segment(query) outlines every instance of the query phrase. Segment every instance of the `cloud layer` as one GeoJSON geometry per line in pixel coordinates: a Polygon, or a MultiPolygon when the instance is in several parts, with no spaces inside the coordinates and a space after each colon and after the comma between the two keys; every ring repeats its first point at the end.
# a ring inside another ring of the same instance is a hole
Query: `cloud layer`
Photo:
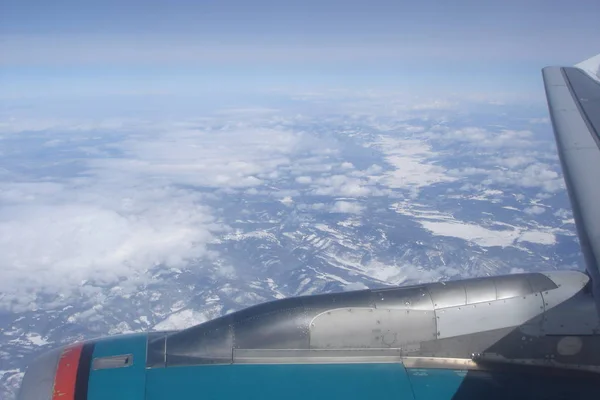
{"type": "MultiPolygon", "coordinates": [[[[369,199],[417,198],[441,187],[448,197],[503,202],[510,191],[537,191],[540,199],[563,190],[553,149],[527,129],[508,129],[500,127],[476,127],[462,123],[448,124],[447,101],[440,99],[423,108],[403,106],[400,115],[394,110],[368,116],[355,112],[361,103],[368,108],[388,98],[373,95],[355,99],[346,111],[338,111],[332,116],[321,116],[326,104],[347,104],[319,96],[303,101],[317,107],[315,114],[289,114],[269,107],[234,108],[201,117],[177,119],[159,118],[80,120],[7,117],[0,120],[0,131],[3,156],[0,173],[0,266],[6,279],[0,281],[0,307],[16,310],[40,307],[40,293],[55,304],[90,285],[109,285],[117,282],[126,291],[151,281],[154,268],[201,268],[220,257],[210,247],[231,230],[225,202],[241,200],[236,211],[254,219],[251,201],[274,201],[288,212],[311,210],[318,213],[349,214],[360,220],[373,212],[369,199]]],[[[540,216],[545,209],[542,203],[523,206],[523,215],[540,216]]],[[[520,240],[539,243],[520,228],[509,243],[520,240]]],[[[456,227],[430,224],[423,227],[436,233],[456,227]]],[[[473,232],[459,236],[470,240],[473,232]]],[[[468,229],[477,226],[463,221],[468,229]]]]}
{"type": "Polygon", "coordinates": [[[40,295],[57,302],[79,291],[82,284],[103,285],[118,284],[129,291],[149,281],[154,268],[202,268],[203,260],[212,257],[206,246],[221,232],[228,229],[226,224],[218,220],[220,212],[215,208],[216,190],[231,191],[259,186],[277,177],[279,167],[289,165],[292,155],[310,148],[312,141],[302,133],[285,129],[226,122],[227,115],[214,124],[202,124],[197,122],[146,124],[118,124],[118,137],[105,141],[97,129],[107,129],[103,126],[71,124],[68,130],[51,124],[27,134],[15,134],[14,124],[4,123],[5,174],[0,186],[0,262],[3,278],[0,282],[0,307],[16,310],[41,307],[40,295]],[[48,165],[66,165],[60,168],[46,168],[46,163],[12,155],[40,145],[48,149],[48,165]],[[66,160],[63,154],[71,154],[66,160]]]}

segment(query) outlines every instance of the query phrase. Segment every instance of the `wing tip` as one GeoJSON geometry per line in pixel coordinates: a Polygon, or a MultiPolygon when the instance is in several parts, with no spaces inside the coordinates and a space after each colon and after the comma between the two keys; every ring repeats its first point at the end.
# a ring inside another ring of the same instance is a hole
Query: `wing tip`
{"type": "Polygon", "coordinates": [[[552,66],[545,66],[547,67],[543,67],[541,71],[542,71],[543,75],[544,74],[552,73],[554,71],[562,69],[560,68],[562,67],[552,66]]]}

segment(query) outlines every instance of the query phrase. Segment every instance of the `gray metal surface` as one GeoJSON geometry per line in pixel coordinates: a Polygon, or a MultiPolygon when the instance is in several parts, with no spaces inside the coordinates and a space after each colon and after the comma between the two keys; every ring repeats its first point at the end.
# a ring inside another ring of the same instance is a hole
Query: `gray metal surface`
{"type": "MultiPolygon", "coordinates": [[[[584,290],[589,283],[589,277],[576,273],[569,274],[563,273],[561,275],[563,281],[569,281],[552,291],[542,291],[541,293],[544,303],[545,311],[541,327],[543,332],[552,332],[552,334],[568,335],[573,333],[580,334],[595,335],[600,333],[600,320],[597,313],[594,312],[594,303],[589,301],[590,296],[588,291],[584,290]],[[573,294],[572,288],[578,287],[582,289],[573,294]]],[[[555,277],[554,273],[546,273],[551,278],[555,277]]]]}
{"type": "Polygon", "coordinates": [[[436,310],[439,338],[441,339],[449,337],[470,334],[479,329],[484,330],[493,330],[505,327],[519,326],[525,323],[543,313],[543,302],[541,296],[536,296],[532,295],[522,296],[464,306],[452,307],[436,310]]]}
{"type": "Polygon", "coordinates": [[[480,279],[465,283],[466,297],[466,302],[469,304],[484,302],[493,301],[497,299],[496,292],[496,285],[494,280],[484,279],[480,279]]]}
{"type": "Polygon", "coordinates": [[[563,68],[563,72],[571,88],[572,94],[577,101],[581,112],[588,123],[588,128],[595,133],[596,137],[600,138],[598,135],[600,127],[600,83],[592,78],[584,72],[577,68],[563,68]]]}
{"type": "Polygon", "coordinates": [[[556,272],[543,273],[551,279],[560,279],[561,282],[560,286],[553,290],[546,290],[540,291],[544,300],[544,306],[546,311],[564,303],[566,301],[582,291],[590,281],[589,277],[576,271],[561,271],[560,273],[556,272]]]}
{"type": "Polygon", "coordinates": [[[214,363],[280,363],[301,362],[328,362],[332,357],[366,361],[382,359],[381,351],[390,350],[402,357],[422,357],[468,359],[474,355],[496,354],[508,359],[530,360],[569,357],[579,365],[595,365],[593,360],[600,360],[600,342],[595,334],[584,340],[597,327],[574,323],[567,329],[557,321],[568,321],[568,315],[578,315],[577,320],[593,321],[589,314],[595,315],[592,298],[586,288],[588,278],[580,272],[566,271],[547,274],[521,274],[376,290],[369,290],[285,299],[259,305],[225,316],[185,330],[149,340],[147,368],[214,363]],[[329,358],[322,355],[328,351],[336,352],[329,358]],[[581,362],[585,351],[587,361],[581,362]]]}
{"type": "Polygon", "coordinates": [[[233,355],[233,362],[237,364],[318,364],[343,363],[402,363],[401,349],[332,349],[285,349],[281,350],[273,349],[235,349],[233,355]]]}
{"type": "MultiPolygon", "coordinates": [[[[516,331],[514,327],[508,327],[499,329],[483,331],[459,336],[455,336],[428,341],[421,342],[419,351],[407,354],[409,356],[443,357],[444,358],[452,357],[457,358],[469,358],[474,354],[481,353],[494,346],[502,341],[506,343],[511,334],[516,331]]],[[[520,346],[523,344],[519,341],[502,346],[503,348],[513,345],[520,346]]]]}
{"type": "Polygon", "coordinates": [[[339,348],[401,348],[407,345],[436,337],[436,324],[434,311],[419,310],[378,309],[374,308],[345,308],[326,311],[314,317],[310,324],[310,348],[322,349],[339,348]]]}
{"type": "Polygon", "coordinates": [[[513,297],[526,295],[534,292],[529,281],[530,280],[515,279],[515,275],[509,275],[505,276],[499,276],[494,279],[496,290],[496,298],[497,300],[513,298],[513,297]]]}
{"type": "Polygon", "coordinates": [[[399,291],[398,288],[390,288],[374,290],[372,292],[374,303],[378,308],[393,309],[426,310],[433,310],[433,305],[431,297],[424,284],[419,286],[414,286],[404,287],[402,291],[399,291]]]}
{"type": "Polygon", "coordinates": [[[595,132],[600,128],[598,119],[597,94],[600,88],[593,79],[572,68],[548,67],[543,69],[543,75],[546,93],[559,156],[573,211],[581,247],[586,263],[586,267],[592,279],[593,291],[599,313],[600,311],[600,273],[598,261],[600,256],[600,208],[597,203],[600,198],[600,185],[598,185],[597,174],[600,169],[600,151],[597,143],[598,137],[595,132]],[[584,110],[589,114],[596,117],[590,119],[586,117],[584,110]],[[576,86],[572,88],[571,82],[576,86]]]}
{"type": "Polygon", "coordinates": [[[166,365],[166,340],[169,332],[149,332],[148,335],[148,344],[146,358],[146,366],[149,368],[156,367],[160,367],[166,365]]]}
{"type": "Polygon", "coordinates": [[[106,357],[94,358],[92,362],[92,369],[95,370],[107,369],[122,368],[129,367],[133,365],[133,354],[127,354],[123,355],[112,356],[106,357]]]}
{"type": "Polygon", "coordinates": [[[17,399],[22,400],[36,399],[37,400],[50,400],[53,396],[53,390],[54,380],[60,357],[64,348],[58,348],[44,354],[38,358],[29,366],[23,379],[17,399]]]}
{"type": "MultiPolygon", "coordinates": [[[[458,281],[448,282],[443,284],[431,285],[428,289],[433,303],[434,309],[442,308],[461,305],[466,305],[466,297],[465,283],[458,281]]],[[[476,282],[481,285],[481,281],[476,282]]]]}

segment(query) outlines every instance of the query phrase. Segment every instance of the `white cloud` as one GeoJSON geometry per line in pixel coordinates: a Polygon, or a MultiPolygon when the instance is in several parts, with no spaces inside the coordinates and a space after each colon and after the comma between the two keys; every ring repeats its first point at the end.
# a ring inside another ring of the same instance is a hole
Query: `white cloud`
{"type": "Polygon", "coordinates": [[[538,187],[547,192],[556,192],[564,188],[564,183],[561,176],[548,164],[540,163],[535,163],[528,166],[523,171],[515,171],[511,172],[499,171],[490,175],[490,179],[494,182],[508,184],[514,184],[526,187],[538,187]]]}
{"type": "Polygon", "coordinates": [[[479,175],[484,175],[488,176],[481,183],[488,186],[502,185],[509,186],[513,185],[529,188],[539,188],[550,193],[554,193],[564,188],[564,184],[561,176],[556,172],[554,168],[547,164],[539,162],[535,162],[520,170],[493,169],[477,168],[466,168],[455,170],[451,170],[448,172],[451,176],[464,177],[479,175]]]}
{"type": "MultiPolygon", "coordinates": [[[[464,179],[478,175],[484,175],[479,184],[485,186],[519,186],[527,188],[538,188],[547,193],[554,193],[565,188],[558,170],[558,162],[552,146],[551,136],[545,142],[534,138],[533,132],[529,130],[514,130],[501,128],[493,129],[478,127],[451,128],[443,124],[433,127],[421,136],[448,148],[456,143],[464,145],[458,149],[459,156],[472,158],[473,166],[446,171],[448,176],[464,179]]],[[[467,189],[472,183],[468,182],[462,189],[467,189]]]]}
{"type": "Polygon", "coordinates": [[[383,170],[383,168],[381,166],[374,164],[372,165],[364,171],[366,175],[378,174],[382,172],[383,170]]]}
{"type": "Polygon", "coordinates": [[[547,210],[543,207],[537,206],[531,206],[533,207],[528,207],[523,210],[526,213],[532,215],[538,215],[542,214],[547,210]]]}
{"type": "Polygon", "coordinates": [[[354,167],[354,165],[352,163],[348,162],[344,162],[341,164],[341,168],[344,169],[353,169],[354,167]]]}
{"type": "Polygon", "coordinates": [[[312,192],[317,195],[339,196],[352,197],[362,197],[372,195],[377,195],[381,193],[368,179],[351,177],[346,175],[334,175],[329,177],[318,178],[313,181],[315,188],[312,192]]]}
{"type": "Polygon", "coordinates": [[[512,169],[516,168],[536,162],[536,157],[530,156],[515,155],[517,156],[500,157],[492,158],[489,163],[496,165],[505,166],[512,169]]]}
{"type": "Polygon", "coordinates": [[[291,206],[294,202],[291,196],[285,196],[279,201],[283,204],[287,206],[291,206]]]}
{"type": "Polygon", "coordinates": [[[302,184],[309,184],[312,182],[312,178],[309,176],[300,176],[295,179],[297,183],[302,184]]]}
{"type": "Polygon", "coordinates": [[[124,154],[122,158],[110,159],[96,159],[91,164],[92,172],[99,168],[101,174],[106,174],[109,169],[117,178],[143,179],[149,176],[159,177],[173,183],[189,185],[219,187],[244,187],[260,185],[264,179],[272,179],[278,176],[273,174],[277,168],[290,163],[288,156],[310,142],[310,139],[292,131],[263,128],[235,126],[229,129],[214,130],[207,128],[173,130],[169,129],[152,134],[129,138],[115,145],[124,154]]]}
{"type": "Polygon", "coordinates": [[[310,208],[314,210],[324,210],[326,208],[326,204],[322,203],[315,203],[311,205],[310,204],[310,208]]]}
{"type": "Polygon", "coordinates": [[[492,148],[515,148],[528,147],[532,145],[533,132],[526,130],[509,130],[491,131],[484,128],[476,127],[468,127],[457,129],[450,128],[443,126],[437,126],[428,133],[429,138],[454,142],[467,142],[477,147],[492,148]]]}
{"type": "Polygon", "coordinates": [[[115,186],[79,189],[63,186],[63,191],[42,198],[31,185],[22,189],[13,184],[7,186],[14,196],[20,191],[21,205],[7,202],[0,209],[0,262],[3,278],[0,282],[0,290],[4,295],[0,307],[8,301],[22,303],[34,300],[23,294],[34,291],[41,293],[60,293],[65,296],[77,292],[82,281],[91,281],[97,284],[113,283],[123,279],[133,279],[128,283],[134,286],[147,280],[144,272],[159,265],[170,267],[185,267],[207,255],[206,245],[222,227],[214,223],[211,210],[201,204],[202,198],[196,194],[168,187],[162,188],[138,186],[134,191],[115,186]]]}
{"type": "Polygon", "coordinates": [[[553,215],[563,219],[569,219],[573,217],[571,210],[569,210],[561,208],[562,209],[560,209],[553,213],[553,215]]]}
{"type": "Polygon", "coordinates": [[[337,201],[330,210],[333,213],[339,213],[360,214],[364,208],[359,204],[354,202],[342,201],[337,201]]]}

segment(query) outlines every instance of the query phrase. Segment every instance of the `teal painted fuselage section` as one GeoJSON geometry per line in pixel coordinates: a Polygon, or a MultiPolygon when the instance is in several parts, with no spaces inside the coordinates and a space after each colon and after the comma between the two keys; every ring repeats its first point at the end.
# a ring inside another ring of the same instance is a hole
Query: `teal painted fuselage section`
{"type": "Polygon", "coordinates": [[[88,400],[145,400],[147,334],[136,334],[119,337],[101,339],[94,344],[93,359],[123,355],[132,355],[130,366],[120,368],[94,369],[92,364],[88,384],[88,400]]]}
{"type": "Polygon", "coordinates": [[[98,368],[93,361],[89,373],[87,400],[161,400],[165,399],[184,400],[192,399],[211,400],[241,399],[258,400],[280,399],[293,400],[369,399],[374,398],[412,400],[478,399],[577,399],[597,398],[600,388],[597,375],[582,374],[557,370],[543,371],[538,368],[525,370],[516,367],[504,368],[501,372],[428,368],[407,368],[401,362],[379,363],[221,364],[146,368],[147,335],[137,334],[99,340],[94,345],[93,360],[117,356],[130,355],[132,362],[124,367],[98,368]]]}
{"type": "Polygon", "coordinates": [[[231,364],[184,366],[161,368],[146,368],[146,353],[147,335],[130,335],[122,337],[103,339],[96,342],[93,354],[94,359],[131,354],[132,364],[126,367],[90,370],[88,400],[110,399],[123,400],[203,399],[246,399],[255,400],[278,399],[301,400],[362,399],[375,397],[411,400],[440,399],[451,399],[465,376],[465,371],[441,370],[407,370],[402,363],[298,364],[231,364]]]}
{"type": "Polygon", "coordinates": [[[171,398],[178,399],[248,399],[255,400],[264,399],[315,400],[387,398],[414,400],[411,386],[405,368],[400,364],[273,364],[269,365],[225,365],[182,367],[149,370],[147,375],[146,400],[155,400],[171,398]]]}

